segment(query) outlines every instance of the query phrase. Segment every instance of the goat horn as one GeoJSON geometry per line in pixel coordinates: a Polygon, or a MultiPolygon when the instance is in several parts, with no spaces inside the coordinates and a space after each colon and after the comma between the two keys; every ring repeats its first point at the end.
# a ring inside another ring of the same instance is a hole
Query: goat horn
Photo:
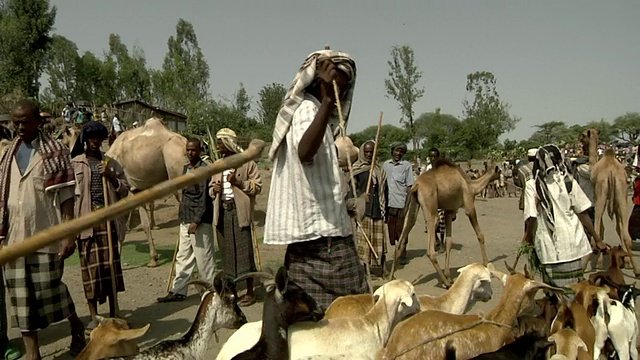
{"type": "Polygon", "coordinates": [[[275,276],[266,272],[250,272],[252,273],[247,273],[240,276],[234,280],[235,283],[239,282],[248,278],[260,278],[262,279],[273,280],[275,276]]]}
{"type": "Polygon", "coordinates": [[[516,270],[510,266],[509,265],[507,262],[508,261],[504,261],[504,263],[507,269],[510,273],[512,275],[516,273],[516,270]]]}
{"type": "Polygon", "coordinates": [[[201,287],[208,291],[212,290],[212,285],[207,282],[203,280],[193,280],[186,284],[188,285],[186,286],[191,285],[199,286],[201,287]]]}

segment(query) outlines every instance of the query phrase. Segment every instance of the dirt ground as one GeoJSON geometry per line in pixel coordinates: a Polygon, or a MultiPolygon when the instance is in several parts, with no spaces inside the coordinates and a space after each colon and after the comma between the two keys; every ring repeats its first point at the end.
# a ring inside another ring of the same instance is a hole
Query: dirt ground
{"type": "MultiPolygon", "coordinates": [[[[140,341],[140,348],[148,347],[164,339],[177,338],[187,331],[196,313],[200,299],[195,289],[190,289],[189,297],[184,302],[161,304],[156,302],[156,298],[165,295],[170,267],[168,263],[156,268],[133,267],[124,265],[126,292],[119,295],[120,310],[133,327],[141,327],[150,322],[151,329],[140,341]]],[[[497,268],[506,271],[503,260],[513,263],[522,234],[523,225],[522,214],[518,209],[517,198],[498,198],[476,201],[479,223],[486,237],[487,253],[490,261],[495,263],[497,268]]],[[[410,264],[396,272],[396,277],[415,282],[417,293],[437,295],[445,291],[439,286],[435,271],[426,256],[426,236],[424,222],[420,212],[419,219],[410,235],[409,252],[410,264]]],[[[460,211],[453,225],[453,246],[451,263],[453,270],[473,262],[481,262],[478,244],[472,228],[464,213],[460,211]]],[[[61,322],[50,327],[40,333],[41,353],[45,359],[69,359],[68,348],[70,341],[68,322],[61,322]]],[[[172,197],[159,204],[155,220],[160,229],[153,231],[157,245],[175,245],[178,236],[177,219],[177,203],[172,197]]],[[[86,323],[90,321],[84,299],[79,266],[68,266],[65,270],[64,280],[69,287],[81,319],[86,323]]],[[[270,171],[262,171],[264,188],[257,201],[256,216],[258,238],[261,238],[264,224],[264,214],[269,189],[270,171]]],[[[262,264],[275,269],[283,262],[285,247],[261,245],[262,264]]],[[[502,293],[502,287],[498,280],[493,280],[494,297],[490,302],[477,304],[470,313],[487,313],[496,305],[502,293]]],[[[218,331],[219,342],[211,341],[208,357],[213,359],[233,330],[218,331]]],[[[262,302],[258,301],[255,305],[243,309],[249,321],[261,320],[262,302]]],[[[146,243],[143,231],[138,227],[128,233],[125,241],[137,244],[146,243]]],[[[612,223],[605,219],[606,241],[612,245],[618,245],[618,240],[612,223]]],[[[18,329],[10,329],[10,338],[20,342],[18,329]]],[[[109,314],[105,304],[100,310],[102,314],[109,314]]],[[[382,284],[382,280],[374,278],[374,286],[382,284]]],[[[444,255],[439,256],[441,266],[444,266],[444,255]]],[[[523,261],[519,267],[521,271],[523,261]]]]}

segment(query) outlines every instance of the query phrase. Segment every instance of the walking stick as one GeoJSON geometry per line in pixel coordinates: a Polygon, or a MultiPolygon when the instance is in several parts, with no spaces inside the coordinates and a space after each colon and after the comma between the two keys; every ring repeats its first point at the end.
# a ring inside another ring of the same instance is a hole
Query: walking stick
{"type": "MultiPolygon", "coordinates": [[[[343,117],[340,99],[339,96],[339,90],[337,84],[335,80],[333,80],[333,86],[336,99],[336,104],[339,116],[340,123],[339,124],[340,129],[342,137],[346,136],[346,125],[343,117]]],[[[360,221],[356,218],[354,218],[357,227],[361,232],[376,259],[379,259],[379,257],[366,233],[365,232],[360,221]]],[[[356,199],[358,198],[357,193],[355,186],[355,180],[352,171],[352,166],[350,157],[347,153],[347,159],[349,170],[351,186],[354,198],[356,199]]]]}
{"type": "Polygon", "coordinates": [[[168,280],[167,285],[167,291],[168,293],[171,289],[171,288],[173,277],[175,273],[175,265],[180,241],[180,237],[178,237],[175,248],[174,249],[173,257],[168,280]]]}
{"type": "Polygon", "coordinates": [[[374,151],[372,157],[371,166],[371,170],[369,174],[366,190],[366,195],[369,195],[370,189],[372,183],[373,175],[373,168],[375,167],[377,156],[377,152],[379,145],[379,141],[382,123],[383,117],[383,112],[380,112],[380,116],[376,135],[374,147],[374,151]]]}
{"type": "Polygon", "coordinates": [[[76,219],[65,222],[40,232],[22,242],[3,247],[0,251],[0,265],[34,253],[41,248],[58,243],[62,239],[73,237],[85,230],[97,225],[114,219],[133,210],[142,205],[170,195],[187,186],[196,184],[209,178],[213,175],[232,168],[236,168],[249,161],[257,158],[261,155],[265,145],[263,141],[254,138],[246,151],[219,160],[212,164],[200,168],[176,178],[165,181],[153,187],[121,200],[111,205],[76,219]]]}
{"type": "MultiPolygon", "coordinates": [[[[109,263],[111,279],[111,287],[114,315],[117,317],[120,311],[119,310],[117,294],[116,280],[116,276],[114,260],[115,255],[114,251],[112,235],[111,221],[107,221],[106,223],[109,254],[109,263]]],[[[102,180],[104,201],[105,207],[109,206],[108,186],[106,176],[103,175],[102,180]]],[[[105,160],[104,164],[107,165],[108,161],[109,160],[105,160]]]]}
{"type": "Polygon", "coordinates": [[[255,251],[255,255],[257,263],[258,271],[262,271],[261,260],[261,256],[258,242],[255,230],[255,225],[253,219],[253,215],[252,213],[251,220],[251,226],[252,240],[255,251]]]}

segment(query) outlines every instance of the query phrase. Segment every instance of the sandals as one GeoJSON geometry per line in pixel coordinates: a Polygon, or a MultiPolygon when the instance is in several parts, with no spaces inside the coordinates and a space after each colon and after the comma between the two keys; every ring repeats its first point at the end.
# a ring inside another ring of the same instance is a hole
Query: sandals
{"type": "Polygon", "coordinates": [[[4,360],[16,360],[22,357],[22,351],[17,347],[10,343],[8,343],[5,348],[3,356],[4,355],[4,360]]]}
{"type": "Polygon", "coordinates": [[[169,294],[164,297],[158,298],[157,299],[158,303],[178,302],[184,301],[186,299],[186,295],[176,294],[170,292],[169,294]]]}
{"type": "Polygon", "coordinates": [[[243,295],[238,303],[239,306],[243,307],[247,307],[252,305],[256,303],[256,299],[255,296],[249,296],[245,294],[246,295],[243,295]]]}

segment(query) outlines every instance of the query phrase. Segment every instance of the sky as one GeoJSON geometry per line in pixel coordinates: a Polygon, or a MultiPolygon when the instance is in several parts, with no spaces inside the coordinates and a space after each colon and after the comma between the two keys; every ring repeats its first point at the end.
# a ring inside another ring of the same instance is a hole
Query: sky
{"type": "Polygon", "coordinates": [[[332,49],[344,51],[352,55],[357,63],[357,78],[348,132],[356,132],[377,124],[379,113],[384,112],[384,123],[398,125],[401,114],[396,101],[387,97],[384,85],[392,46],[405,44],[414,48],[416,64],[423,74],[420,84],[426,92],[414,105],[416,115],[435,110],[462,117],[467,75],[476,71],[490,71],[495,75],[501,100],[511,105],[510,113],[522,119],[513,131],[501,137],[519,140],[527,138],[535,131],[535,125],[551,121],[563,121],[570,125],[603,119],[610,121],[628,112],[640,112],[640,3],[636,0],[614,1],[570,0],[505,1],[491,0],[477,1],[441,0],[437,1],[329,0],[316,1],[294,0],[271,1],[259,0],[51,0],[58,9],[54,32],[75,42],[80,50],[101,54],[107,50],[109,33],[117,33],[130,49],[135,45],[143,48],[149,67],[160,68],[167,50],[167,39],[174,34],[178,19],[183,18],[194,25],[200,46],[210,68],[210,93],[216,98],[230,98],[242,82],[256,105],[259,88],[274,81],[288,88],[297,70],[308,54],[330,43],[332,49]]]}

